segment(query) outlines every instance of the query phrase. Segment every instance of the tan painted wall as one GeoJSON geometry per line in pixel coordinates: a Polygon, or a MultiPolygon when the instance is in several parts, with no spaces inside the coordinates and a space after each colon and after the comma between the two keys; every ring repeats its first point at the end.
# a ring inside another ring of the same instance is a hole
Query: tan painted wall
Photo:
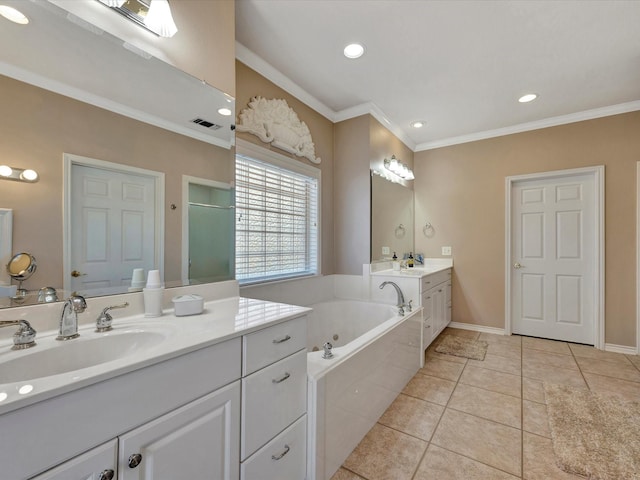
{"type": "Polygon", "coordinates": [[[504,327],[505,176],[600,165],[605,165],[605,316],[606,321],[605,342],[613,344],[631,346],[635,345],[636,301],[636,266],[636,162],[640,161],[640,112],[625,114],[415,153],[416,231],[416,249],[432,257],[440,256],[440,246],[452,245],[454,262],[453,295],[453,321],[496,327],[504,327]],[[420,226],[431,221],[435,228],[433,238],[425,238],[420,226]]]}
{"type": "MultiPolygon", "coordinates": [[[[327,275],[334,273],[333,257],[334,241],[334,199],[333,195],[334,185],[334,165],[333,144],[334,140],[333,123],[264,77],[240,62],[236,62],[237,79],[236,88],[237,95],[236,104],[236,116],[240,113],[254,96],[261,96],[268,99],[285,99],[290,107],[295,111],[301,121],[305,122],[309,128],[315,146],[316,156],[321,158],[320,166],[313,164],[305,158],[297,157],[274,147],[274,151],[301,162],[319,167],[321,171],[322,192],[321,215],[322,213],[321,236],[321,273],[327,275]]],[[[236,132],[237,137],[269,149],[270,145],[264,143],[257,137],[248,133],[236,132]]]]}
{"type": "Polygon", "coordinates": [[[70,153],[97,159],[165,172],[165,281],[180,279],[182,213],[181,174],[229,182],[232,178],[232,156],[230,151],[164,130],[51,92],[0,76],[0,101],[3,113],[0,117],[0,129],[3,139],[0,143],[0,163],[22,168],[34,168],[40,175],[39,183],[31,184],[0,180],[0,207],[14,209],[13,252],[27,251],[35,255],[38,262],[37,272],[25,285],[31,289],[47,286],[62,287],[62,203],[63,153],[70,153]],[[168,207],[173,202],[179,207],[174,211],[168,207]]]}
{"type": "Polygon", "coordinates": [[[172,63],[182,70],[233,96],[236,94],[235,75],[235,0],[172,0],[170,4],[175,23],[178,27],[178,33],[168,41],[164,43],[167,55],[172,63]]]}

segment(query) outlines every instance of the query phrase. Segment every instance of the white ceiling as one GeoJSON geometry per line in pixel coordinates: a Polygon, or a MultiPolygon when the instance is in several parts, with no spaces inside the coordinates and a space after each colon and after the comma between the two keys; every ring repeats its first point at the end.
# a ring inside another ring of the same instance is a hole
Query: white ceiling
{"type": "Polygon", "coordinates": [[[418,150],[640,109],[640,1],[524,1],[334,0],[236,0],[237,57],[333,121],[337,121],[371,112],[412,149],[418,150]],[[364,44],[367,50],[362,58],[350,61],[341,55],[344,45],[356,41],[364,44]],[[527,92],[539,93],[539,99],[529,104],[519,104],[516,99],[527,92]],[[426,120],[427,126],[417,131],[408,125],[415,120],[426,120]]]}

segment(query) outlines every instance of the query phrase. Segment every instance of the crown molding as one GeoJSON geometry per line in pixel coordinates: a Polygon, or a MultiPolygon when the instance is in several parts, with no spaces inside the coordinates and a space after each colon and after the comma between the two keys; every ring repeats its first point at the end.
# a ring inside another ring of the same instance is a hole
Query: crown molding
{"type": "Polygon", "coordinates": [[[529,122],[498,129],[485,131],[418,144],[415,148],[415,152],[428,150],[476,141],[551,127],[578,122],[640,110],[640,100],[631,102],[598,108],[570,114],[552,117],[533,122],[529,122]]]}

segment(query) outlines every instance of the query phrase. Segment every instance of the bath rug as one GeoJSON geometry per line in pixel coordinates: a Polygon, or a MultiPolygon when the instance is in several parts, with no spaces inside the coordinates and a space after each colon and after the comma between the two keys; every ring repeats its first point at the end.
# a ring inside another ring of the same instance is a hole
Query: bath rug
{"type": "Polygon", "coordinates": [[[436,352],[466,358],[483,361],[485,357],[488,345],[488,343],[480,340],[473,340],[468,338],[444,334],[440,342],[435,349],[436,352]]]}
{"type": "Polygon", "coordinates": [[[544,383],[544,388],[553,448],[557,465],[564,471],[584,476],[589,479],[598,480],[640,480],[640,401],[625,401],[616,397],[596,393],[585,389],[544,383]]]}

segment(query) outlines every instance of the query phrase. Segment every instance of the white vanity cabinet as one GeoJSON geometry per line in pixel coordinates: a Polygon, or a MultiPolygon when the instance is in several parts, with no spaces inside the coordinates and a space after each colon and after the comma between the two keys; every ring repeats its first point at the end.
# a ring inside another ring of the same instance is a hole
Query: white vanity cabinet
{"type": "Polygon", "coordinates": [[[451,320],[451,268],[425,276],[421,279],[420,292],[421,303],[423,307],[423,345],[425,349],[429,346],[432,341],[444,330],[451,320]]]}
{"type": "Polygon", "coordinates": [[[115,439],[78,456],[44,473],[33,478],[32,480],[115,480],[117,469],[117,440],[115,439]]]}
{"type": "Polygon", "coordinates": [[[304,480],[306,472],[306,443],[307,369],[306,334],[306,317],[300,317],[248,335],[243,336],[243,359],[241,441],[241,480],[304,480]]]}

